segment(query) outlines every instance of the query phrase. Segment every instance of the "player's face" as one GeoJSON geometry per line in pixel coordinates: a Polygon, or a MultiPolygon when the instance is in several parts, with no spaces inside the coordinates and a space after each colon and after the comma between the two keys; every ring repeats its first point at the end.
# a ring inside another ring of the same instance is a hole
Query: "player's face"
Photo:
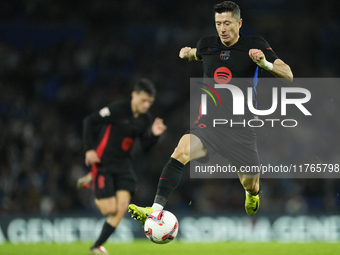
{"type": "Polygon", "coordinates": [[[237,20],[233,17],[231,12],[224,12],[222,13],[215,13],[215,22],[217,31],[220,38],[223,44],[229,47],[237,42],[239,37],[239,30],[242,25],[242,19],[237,20]]]}
{"type": "Polygon", "coordinates": [[[139,114],[143,114],[147,112],[152,105],[155,99],[155,98],[143,91],[141,91],[138,93],[134,91],[133,93],[132,91],[132,102],[135,113],[139,114]]]}

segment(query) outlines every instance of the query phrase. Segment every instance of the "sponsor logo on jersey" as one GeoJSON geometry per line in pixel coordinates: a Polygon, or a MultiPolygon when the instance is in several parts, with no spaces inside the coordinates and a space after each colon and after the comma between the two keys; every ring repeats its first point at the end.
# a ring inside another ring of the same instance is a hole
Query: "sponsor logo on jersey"
{"type": "Polygon", "coordinates": [[[228,50],[222,50],[220,56],[221,59],[224,60],[228,60],[230,57],[230,51],[228,50]]]}
{"type": "Polygon", "coordinates": [[[220,84],[224,84],[229,83],[232,78],[232,74],[230,70],[226,67],[220,67],[215,71],[214,76],[214,78],[216,82],[220,84]]]}

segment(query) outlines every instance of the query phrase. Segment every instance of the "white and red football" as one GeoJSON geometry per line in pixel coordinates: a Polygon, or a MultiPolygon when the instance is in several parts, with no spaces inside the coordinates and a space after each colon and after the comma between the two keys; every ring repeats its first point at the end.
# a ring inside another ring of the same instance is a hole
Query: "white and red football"
{"type": "Polygon", "coordinates": [[[156,211],[149,215],[149,216],[145,222],[144,226],[145,234],[152,242],[159,244],[165,244],[170,242],[175,239],[178,233],[179,224],[177,219],[174,214],[165,210],[160,211],[156,211]]]}

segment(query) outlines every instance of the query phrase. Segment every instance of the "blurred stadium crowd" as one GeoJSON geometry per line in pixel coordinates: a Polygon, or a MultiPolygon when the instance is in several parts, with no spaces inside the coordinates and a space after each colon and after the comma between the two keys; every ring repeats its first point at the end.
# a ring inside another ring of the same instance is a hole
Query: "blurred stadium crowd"
{"type": "MultiPolygon", "coordinates": [[[[91,191],[76,191],[76,180],[89,170],[84,163],[84,151],[81,138],[82,130],[82,120],[87,114],[100,109],[112,101],[130,97],[131,86],[138,78],[147,77],[155,82],[158,92],[155,104],[151,109],[152,115],[163,118],[168,129],[154,149],[145,155],[136,148],[133,152],[139,183],[133,201],[141,205],[151,205],[160,172],[182,134],[190,127],[189,114],[189,77],[202,77],[202,64],[179,60],[178,54],[181,47],[188,46],[194,47],[200,38],[215,33],[212,8],[217,1],[172,0],[130,1],[19,0],[0,2],[0,215],[31,213],[52,214],[78,212],[91,213],[96,212],[91,191]]],[[[333,1],[298,1],[240,0],[241,14],[244,20],[241,31],[245,34],[256,34],[265,38],[280,58],[290,65],[295,77],[339,77],[340,67],[336,62],[340,57],[337,9],[340,3],[333,1]]],[[[287,213],[296,214],[319,213],[333,213],[340,209],[340,183],[338,179],[264,179],[261,206],[261,213],[287,213]]],[[[306,127],[303,139],[292,132],[290,137],[276,137],[274,131],[267,133],[265,142],[259,139],[260,158],[271,162],[289,162],[292,158],[301,157],[298,161],[311,161],[308,157],[315,146],[319,146],[328,161],[339,162],[339,121],[335,120],[338,103],[334,97],[332,105],[326,103],[315,107],[316,111],[328,113],[324,117],[329,126],[306,127]],[[273,148],[280,147],[281,154],[272,154],[273,148]]],[[[187,170],[180,185],[169,201],[168,210],[179,212],[244,212],[244,192],[237,179],[210,180],[191,180],[187,170]]]]}

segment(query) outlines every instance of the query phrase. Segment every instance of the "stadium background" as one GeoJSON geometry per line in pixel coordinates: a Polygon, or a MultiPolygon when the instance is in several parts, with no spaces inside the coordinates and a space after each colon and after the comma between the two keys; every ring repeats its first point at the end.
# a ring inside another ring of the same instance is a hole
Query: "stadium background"
{"type": "MultiPolygon", "coordinates": [[[[137,147],[134,151],[136,170],[139,180],[137,191],[132,201],[141,205],[151,205],[160,172],[182,134],[189,128],[189,77],[202,77],[201,63],[189,63],[178,58],[180,48],[186,46],[194,47],[200,38],[215,33],[212,5],[221,1],[171,1],[167,0],[141,1],[61,1],[60,0],[0,1],[0,209],[2,233],[14,217],[25,219],[44,217],[58,218],[63,216],[100,218],[90,191],[77,191],[75,185],[78,178],[88,171],[84,164],[84,152],[81,139],[82,119],[88,114],[99,109],[112,101],[129,97],[132,83],[141,77],[148,77],[156,83],[158,92],[156,101],[151,110],[153,115],[163,118],[168,128],[156,147],[149,154],[141,154],[137,147]]],[[[338,27],[339,21],[338,17],[339,3],[335,1],[291,1],[247,0],[238,2],[244,22],[241,31],[245,34],[258,34],[265,38],[278,55],[291,66],[295,77],[339,77],[340,67],[336,61],[340,56],[338,27]]],[[[271,225],[279,217],[286,215],[292,219],[313,220],[315,215],[336,215],[340,208],[340,181],[336,179],[268,179],[263,181],[263,190],[260,214],[267,217],[271,225]],[[309,215],[302,219],[298,215],[309,215]]],[[[173,194],[166,208],[177,215],[202,217],[208,215],[244,218],[244,192],[237,179],[209,180],[191,180],[187,171],[179,187],[173,194]]],[[[274,132],[267,136],[276,138],[265,145],[260,152],[261,157],[275,157],[276,162],[284,162],[308,155],[312,148],[299,142],[299,138],[276,137],[274,132]],[[282,153],[274,156],[271,152],[279,145],[282,153]]],[[[339,128],[331,117],[325,114],[326,121],[333,124],[326,131],[311,127],[306,134],[312,137],[325,137],[319,141],[335,141],[330,144],[320,142],[319,146],[328,157],[339,163],[339,128]]],[[[322,223],[339,226],[340,220],[327,218],[332,223],[322,223]]],[[[126,218],[126,226],[135,227],[135,223],[126,218]]],[[[317,107],[326,112],[329,105],[325,104],[317,107]]]]}

